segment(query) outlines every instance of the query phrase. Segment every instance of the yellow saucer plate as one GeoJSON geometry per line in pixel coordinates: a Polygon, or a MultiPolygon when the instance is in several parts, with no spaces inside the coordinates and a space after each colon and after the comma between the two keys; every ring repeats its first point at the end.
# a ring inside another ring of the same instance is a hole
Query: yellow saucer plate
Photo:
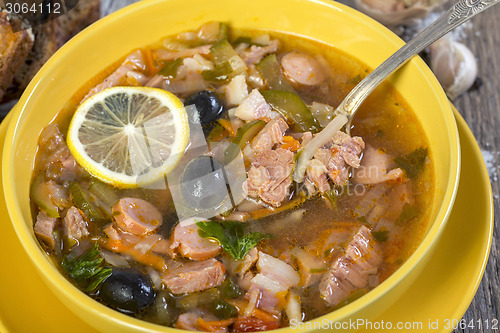
{"type": "MultiPolygon", "coordinates": [[[[403,296],[376,320],[371,321],[371,325],[379,325],[383,321],[385,326],[389,321],[394,328],[400,323],[414,326],[407,330],[397,330],[397,332],[449,332],[453,329],[445,327],[460,320],[471,302],[483,275],[490,250],[493,227],[493,205],[490,181],[480,150],[472,133],[459,113],[454,109],[460,136],[462,158],[462,168],[459,187],[455,203],[448,223],[432,257],[420,275],[403,296]]],[[[5,204],[3,186],[0,186],[0,264],[2,268],[0,275],[0,332],[5,333],[32,332],[49,333],[90,333],[95,331],[69,310],[48,288],[38,274],[20,243],[10,222],[5,204]]],[[[0,154],[3,149],[6,131],[10,116],[0,124],[0,154]]],[[[376,329],[377,332],[395,332],[390,330],[376,329]]],[[[359,326],[360,332],[368,329],[359,326]]]]}

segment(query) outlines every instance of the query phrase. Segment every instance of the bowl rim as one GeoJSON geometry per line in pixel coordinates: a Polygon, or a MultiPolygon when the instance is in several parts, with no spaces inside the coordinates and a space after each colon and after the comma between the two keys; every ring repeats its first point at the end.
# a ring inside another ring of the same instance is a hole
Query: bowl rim
{"type": "MultiPolygon", "coordinates": [[[[42,277],[62,294],[70,292],[74,301],[89,307],[96,316],[116,322],[121,322],[124,326],[146,332],[170,331],[172,328],[149,323],[142,320],[130,317],[109,308],[87,296],[67,280],[48,259],[47,255],[41,250],[33,235],[33,231],[23,221],[21,210],[15,198],[14,162],[13,161],[16,139],[19,134],[18,128],[23,114],[29,112],[29,103],[46,73],[57,64],[58,59],[65,56],[66,51],[75,46],[81,41],[96,35],[99,27],[118,20],[138,9],[149,6],[153,6],[165,0],[142,0],[119,10],[99,20],[73,38],[56,52],[35,76],[28,86],[14,109],[7,131],[2,160],[2,174],[4,191],[10,218],[16,233],[27,253],[42,277]]],[[[454,185],[446,188],[442,201],[432,225],[413,253],[399,269],[377,287],[361,298],[339,309],[312,320],[309,322],[320,322],[325,319],[332,321],[341,321],[360,308],[371,305],[404,280],[425,257],[429,256],[443,231],[451,211],[458,188],[460,169],[460,150],[458,130],[451,106],[447,102],[443,109],[452,150],[450,154],[451,166],[448,182],[454,185]]],[[[403,45],[403,41],[380,23],[361,13],[343,4],[327,0],[308,0],[303,3],[313,3],[322,5],[330,9],[342,11],[354,20],[367,22],[391,41],[390,47],[399,47],[403,45]]],[[[412,61],[425,78],[432,80],[427,82],[435,88],[437,93],[447,98],[437,80],[422,59],[415,57],[412,61]]]]}

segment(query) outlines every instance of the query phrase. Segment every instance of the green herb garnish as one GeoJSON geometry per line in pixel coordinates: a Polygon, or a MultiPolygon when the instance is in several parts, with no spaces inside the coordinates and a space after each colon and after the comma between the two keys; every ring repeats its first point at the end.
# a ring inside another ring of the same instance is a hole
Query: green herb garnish
{"type": "Polygon", "coordinates": [[[370,226],[372,225],[368,222],[366,217],[364,216],[360,216],[362,217],[357,218],[357,220],[364,224],[368,226],[370,226]]]}
{"type": "Polygon", "coordinates": [[[183,58],[178,58],[176,59],[165,63],[163,67],[158,73],[159,74],[166,77],[167,78],[172,79],[176,77],[178,68],[179,68],[183,61],[183,58]]]}
{"type": "Polygon", "coordinates": [[[334,310],[338,309],[346,305],[351,303],[368,293],[368,290],[364,288],[353,292],[339,303],[332,308],[334,310]]]}
{"type": "Polygon", "coordinates": [[[352,78],[347,81],[348,84],[352,84],[356,85],[361,82],[363,78],[362,77],[359,73],[357,76],[356,74],[356,76],[352,78]]]}
{"type": "Polygon", "coordinates": [[[405,203],[403,207],[400,215],[396,221],[396,224],[399,225],[403,224],[410,220],[417,218],[419,214],[419,211],[417,207],[408,203],[405,203]]]}
{"type": "Polygon", "coordinates": [[[386,242],[389,236],[389,230],[380,230],[378,231],[373,231],[372,234],[375,239],[380,242],[386,242]]]}
{"type": "Polygon", "coordinates": [[[405,157],[399,157],[394,159],[395,163],[400,167],[405,170],[409,178],[415,178],[423,170],[425,163],[426,158],[428,154],[428,148],[419,148],[413,152],[404,156],[405,157]]]}
{"type": "Polygon", "coordinates": [[[76,257],[71,256],[71,254],[65,255],[62,261],[62,266],[66,271],[85,291],[90,292],[94,291],[105,279],[111,275],[112,268],[108,267],[102,267],[101,264],[103,259],[100,255],[100,250],[97,243],[94,243],[94,245],[81,255],[76,257]]]}
{"type": "Polygon", "coordinates": [[[226,251],[236,260],[243,259],[244,256],[263,239],[272,237],[272,235],[255,232],[245,233],[246,224],[235,221],[208,221],[206,222],[196,222],[196,225],[201,229],[197,231],[201,237],[214,239],[218,241],[224,249],[226,251]]]}
{"type": "Polygon", "coordinates": [[[323,273],[328,271],[329,269],[328,267],[324,267],[322,268],[313,268],[309,269],[309,272],[312,273],[323,273]]]}
{"type": "Polygon", "coordinates": [[[331,189],[326,191],[322,194],[330,203],[333,210],[337,210],[337,196],[338,196],[337,192],[335,188],[333,188],[331,189]]]}

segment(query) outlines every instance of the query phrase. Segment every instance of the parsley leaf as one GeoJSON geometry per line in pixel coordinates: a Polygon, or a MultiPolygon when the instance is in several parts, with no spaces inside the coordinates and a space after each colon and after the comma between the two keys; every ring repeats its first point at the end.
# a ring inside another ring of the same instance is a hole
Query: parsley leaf
{"type": "Polygon", "coordinates": [[[401,225],[405,223],[418,217],[419,215],[419,210],[417,206],[409,204],[410,203],[405,203],[403,207],[400,215],[396,221],[396,225],[401,225]]]}
{"type": "Polygon", "coordinates": [[[380,242],[386,242],[389,236],[389,230],[380,230],[378,231],[372,231],[372,234],[375,239],[380,242]]]}
{"type": "Polygon", "coordinates": [[[81,255],[76,257],[70,255],[72,254],[65,255],[62,261],[62,267],[66,270],[70,277],[74,279],[85,291],[90,292],[94,291],[105,279],[111,275],[112,268],[108,267],[102,267],[101,264],[103,259],[100,255],[100,250],[97,243],[94,243],[94,245],[81,255]]]}
{"type": "Polygon", "coordinates": [[[357,218],[357,220],[364,224],[368,226],[370,226],[372,225],[368,222],[366,217],[364,216],[360,216],[362,217],[357,218]]]}
{"type": "Polygon", "coordinates": [[[422,147],[403,157],[399,157],[394,159],[395,163],[400,167],[405,170],[409,178],[415,178],[423,169],[425,165],[425,161],[428,154],[428,149],[422,147]]]}
{"type": "Polygon", "coordinates": [[[246,224],[236,221],[208,221],[206,222],[196,222],[196,225],[201,229],[197,231],[201,237],[214,239],[218,241],[221,245],[233,258],[238,260],[241,259],[254,247],[263,239],[272,237],[272,235],[255,232],[245,233],[246,224]]]}

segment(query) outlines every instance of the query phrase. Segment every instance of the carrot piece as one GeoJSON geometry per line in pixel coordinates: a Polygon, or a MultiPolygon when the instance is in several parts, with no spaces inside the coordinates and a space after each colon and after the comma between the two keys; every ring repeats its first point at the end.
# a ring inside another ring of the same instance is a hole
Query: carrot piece
{"type": "Polygon", "coordinates": [[[236,321],[233,328],[233,332],[247,332],[264,331],[271,330],[279,328],[279,320],[275,319],[271,321],[266,321],[255,318],[239,317],[236,321]]]}
{"type": "Polygon", "coordinates": [[[130,248],[129,246],[124,244],[121,240],[107,239],[109,240],[101,242],[101,245],[105,248],[114,252],[125,252],[130,248]]]}
{"type": "Polygon", "coordinates": [[[257,308],[253,310],[252,317],[268,322],[277,321],[277,318],[273,315],[257,308]]]}
{"type": "Polygon", "coordinates": [[[148,252],[144,254],[142,254],[132,248],[131,248],[127,251],[125,251],[125,253],[130,255],[138,262],[152,267],[160,271],[165,271],[167,268],[166,264],[165,259],[155,254],[148,252]]]}
{"type": "MultiPolygon", "coordinates": [[[[252,311],[251,316],[260,320],[269,322],[276,321],[279,319],[274,315],[260,309],[256,308],[252,311]]],[[[244,300],[232,299],[231,300],[227,300],[228,303],[236,307],[240,316],[239,318],[246,318],[243,314],[248,305],[248,301],[244,300]]]]}
{"type": "Polygon", "coordinates": [[[228,326],[235,322],[235,318],[223,320],[215,321],[206,321],[200,317],[196,323],[198,328],[204,331],[209,332],[227,332],[228,330],[228,326]]]}
{"type": "Polygon", "coordinates": [[[156,63],[154,57],[153,53],[149,47],[146,48],[142,50],[142,54],[143,54],[146,67],[145,70],[149,75],[155,75],[159,70],[159,68],[154,64],[156,63]]]}
{"type": "Polygon", "coordinates": [[[232,138],[233,137],[235,136],[235,132],[230,121],[225,119],[219,119],[218,121],[224,128],[229,134],[232,138]]]}
{"type": "Polygon", "coordinates": [[[287,149],[293,152],[294,152],[301,148],[299,147],[301,146],[299,141],[290,136],[283,136],[284,144],[281,145],[281,148],[286,149],[287,149]]]}
{"type": "Polygon", "coordinates": [[[138,262],[152,267],[160,271],[166,270],[166,262],[164,258],[150,252],[143,254],[134,249],[133,246],[136,244],[129,245],[125,245],[121,239],[108,239],[99,243],[105,248],[114,252],[126,254],[131,256],[138,262]]]}

